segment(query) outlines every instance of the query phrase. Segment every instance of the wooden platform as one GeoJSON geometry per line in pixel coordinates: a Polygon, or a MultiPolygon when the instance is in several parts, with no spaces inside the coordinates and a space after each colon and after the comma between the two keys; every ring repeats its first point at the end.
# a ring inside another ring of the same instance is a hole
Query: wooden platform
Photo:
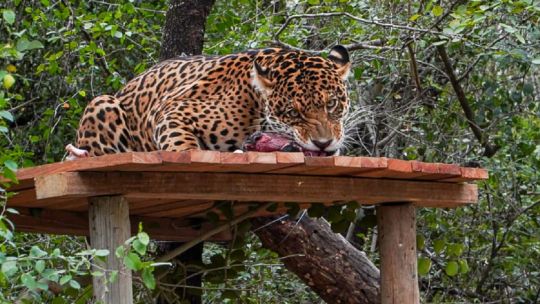
{"type": "MultiPolygon", "coordinates": [[[[468,182],[487,178],[487,170],[461,167],[451,164],[429,163],[382,158],[358,157],[306,157],[301,153],[260,153],[256,152],[230,153],[210,151],[188,151],[177,153],[171,152],[127,153],[56,163],[20,170],[17,175],[20,182],[9,189],[18,193],[8,200],[8,206],[18,209],[21,215],[12,217],[18,230],[35,232],[88,235],[88,197],[122,195],[128,199],[133,226],[141,222],[154,239],[188,240],[205,231],[210,224],[203,221],[209,211],[217,212],[224,219],[219,207],[233,201],[234,213],[238,214],[261,202],[278,202],[280,207],[275,211],[262,211],[256,215],[261,216],[285,212],[284,202],[296,202],[306,209],[311,203],[338,204],[353,200],[363,204],[377,204],[400,201],[406,201],[422,207],[453,207],[477,202],[477,186],[468,182]]],[[[213,239],[227,239],[228,235],[223,233],[213,239]]]]}
{"type": "MultiPolygon", "coordinates": [[[[187,241],[190,245],[205,240],[230,240],[230,221],[236,223],[249,217],[283,213],[287,202],[299,203],[301,208],[307,208],[313,203],[332,205],[355,201],[364,204],[379,204],[377,211],[381,264],[381,303],[419,303],[416,243],[416,207],[454,207],[477,202],[477,186],[470,182],[487,178],[487,172],[482,169],[460,167],[456,165],[427,163],[381,158],[357,157],[305,157],[300,153],[224,153],[208,151],[189,151],[180,153],[160,152],[119,154],[52,164],[20,170],[18,174],[19,183],[10,189],[18,194],[8,199],[8,207],[16,208],[20,215],[9,215],[18,230],[43,233],[89,235],[92,246],[114,252],[131,234],[136,233],[140,222],[153,239],[187,241]],[[226,226],[208,222],[210,212],[215,221],[227,221],[226,226]],[[277,203],[277,208],[269,209],[270,202],[277,203]]],[[[97,277],[93,277],[94,299],[109,303],[132,303],[132,275],[119,258],[109,255],[101,267],[119,271],[119,278],[114,282],[106,282],[97,277]]],[[[178,252],[167,253],[168,258],[174,257],[178,252]]]]}

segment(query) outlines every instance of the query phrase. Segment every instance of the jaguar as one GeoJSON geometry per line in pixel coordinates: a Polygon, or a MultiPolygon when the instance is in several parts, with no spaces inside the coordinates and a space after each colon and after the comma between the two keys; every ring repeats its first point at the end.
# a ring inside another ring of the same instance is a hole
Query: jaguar
{"type": "Polygon", "coordinates": [[[77,148],[86,156],[93,156],[132,151],[182,151],[192,149],[202,149],[224,151],[234,151],[242,148],[243,142],[252,134],[259,131],[275,132],[286,136],[307,151],[321,151],[328,155],[337,154],[344,141],[344,121],[349,109],[349,101],[345,83],[351,64],[348,51],[345,47],[338,45],[330,49],[327,56],[302,51],[280,48],[268,48],[215,57],[196,56],[175,58],[161,62],[130,81],[115,95],[105,95],[94,98],[87,106],[81,118],[77,136],[77,148]]]}

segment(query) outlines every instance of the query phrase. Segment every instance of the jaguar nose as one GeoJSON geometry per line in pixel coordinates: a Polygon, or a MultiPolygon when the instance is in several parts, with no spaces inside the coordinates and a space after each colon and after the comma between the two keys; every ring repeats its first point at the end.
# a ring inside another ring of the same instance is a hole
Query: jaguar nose
{"type": "Polygon", "coordinates": [[[320,141],[316,140],[312,140],[313,144],[317,147],[322,151],[330,145],[332,141],[330,140],[320,141]]]}

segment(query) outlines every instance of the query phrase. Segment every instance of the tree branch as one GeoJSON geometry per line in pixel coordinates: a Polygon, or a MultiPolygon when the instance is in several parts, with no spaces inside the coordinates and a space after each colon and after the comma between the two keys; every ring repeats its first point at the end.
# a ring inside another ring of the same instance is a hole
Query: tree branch
{"type": "Polygon", "coordinates": [[[437,48],[438,53],[443,63],[445,71],[456,94],[457,98],[464,113],[467,121],[474,135],[483,147],[484,151],[483,155],[487,157],[491,157],[497,152],[500,147],[496,145],[492,145],[488,142],[488,138],[483,132],[481,128],[476,124],[473,111],[468,102],[465,94],[463,89],[460,84],[454,72],[454,70],[445,48],[443,45],[439,45],[437,48]]]}
{"type": "Polygon", "coordinates": [[[288,17],[283,24],[273,36],[272,39],[278,42],[280,36],[283,32],[294,19],[311,18],[323,18],[340,17],[338,16],[346,17],[361,23],[375,25],[388,28],[422,33],[426,34],[430,34],[448,37],[452,38],[459,37],[463,37],[460,35],[456,35],[448,34],[430,29],[425,29],[412,27],[404,25],[381,22],[382,21],[373,20],[362,18],[346,12],[328,12],[330,13],[308,14],[302,14],[292,15],[288,17]]]}
{"type": "Polygon", "coordinates": [[[190,241],[182,245],[160,257],[155,262],[165,262],[170,260],[181,254],[197,244],[206,240],[212,236],[225,230],[253,216],[259,212],[271,206],[274,203],[267,203],[253,210],[246,212],[234,219],[229,222],[216,227],[210,230],[197,238],[190,241]]]}

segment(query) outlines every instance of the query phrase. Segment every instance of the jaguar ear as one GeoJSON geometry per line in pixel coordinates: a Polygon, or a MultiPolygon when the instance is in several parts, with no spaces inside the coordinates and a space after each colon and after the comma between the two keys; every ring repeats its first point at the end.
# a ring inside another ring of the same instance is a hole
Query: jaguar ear
{"type": "Polygon", "coordinates": [[[264,95],[269,95],[272,91],[274,84],[275,86],[275,81],[271,77],[270,69],[260,66],[256,60],[253,63],[253,68],[251,73],[252,79],[252,85],[264,95]]]}
{"type": "Polygon", "coordinates": [[[331,50],[328,56],[330,60],[337,64],[338,68],[338,73],[344,81],[348,77],[350,70],[351,64],[348,50],[344,46],[340,45],[335,45],[331,50]]]}

